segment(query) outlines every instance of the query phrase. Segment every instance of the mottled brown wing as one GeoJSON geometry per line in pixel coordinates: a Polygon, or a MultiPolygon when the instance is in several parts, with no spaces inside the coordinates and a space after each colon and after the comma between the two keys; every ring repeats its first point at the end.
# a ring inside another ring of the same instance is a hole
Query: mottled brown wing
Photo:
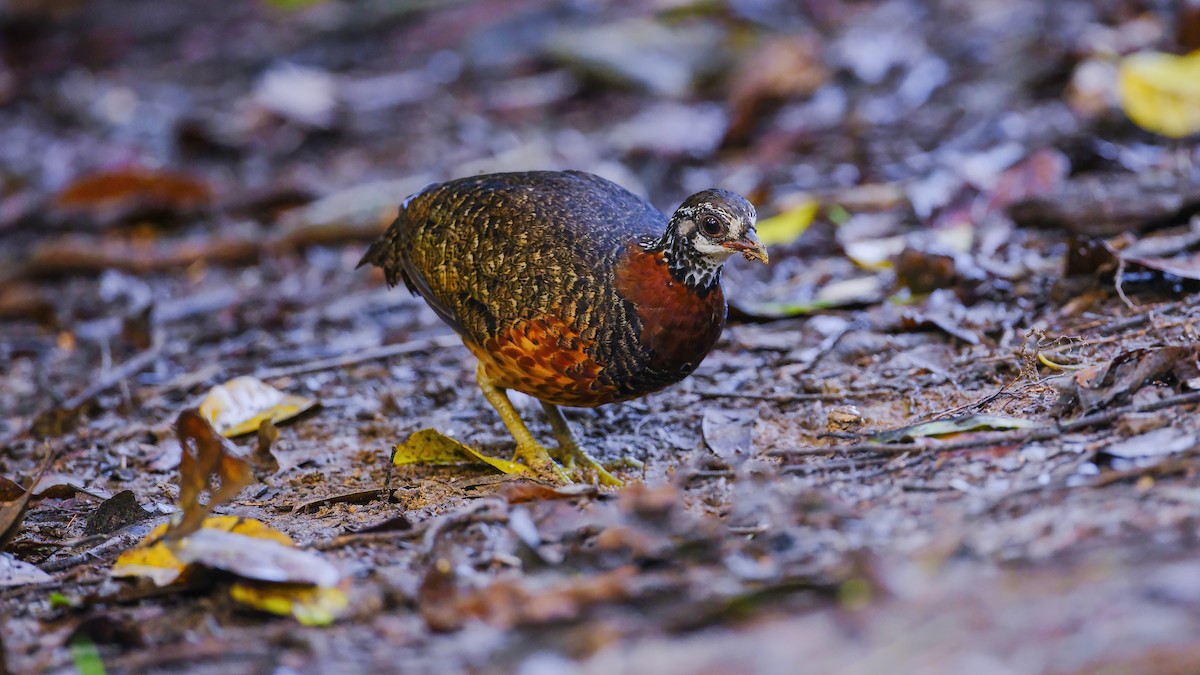
{"type": "Polygon", "coordinates": [[[487,175],[456,180],[428,188],[409,199],[388,232],[368,252],[362,261],[382,266],[391,284],[402,280],[459,333],[479,345],[518,323],[553,315],[574,326],[585,340],[603,342],[624,320],[624,309],[613,291],[612,276],[616,261],[630,243],[648,236],[659,236],[665,227],[665,217],[649,203],[609,181],[581,172],[531,172],[487,175]]]}

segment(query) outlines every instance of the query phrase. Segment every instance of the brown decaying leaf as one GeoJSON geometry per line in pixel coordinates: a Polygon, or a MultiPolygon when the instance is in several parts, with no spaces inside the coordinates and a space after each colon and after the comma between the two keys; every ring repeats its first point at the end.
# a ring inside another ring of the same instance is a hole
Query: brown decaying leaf
{"type": "Polygon", "coordinates": [[[257,469],[262,473],[273,474],[279,471],[280,467],[278,459],[272,451],[272,446],[278,438],[279,432],[273,421],[269,417],[261,422],[256,435],[256,446],[252,459],[257,469]]]}
{"type": "Polygon", "coordinates": [[[1087,175],[1067,180],[1050,192],[1017,200],[1008,206],[1008,215],[1017,224],[1024,227],[1058,228],[1077,234],[1096,237],[1114,236],[1182,219],[1200,206],[1200,182],[1188,175],[1170,175],[1154,181],[1139,179],[1123,173],[1087,175]]]}
{"type": "Polygon", "coordinates": [[[1064,276],[1069,277],[1088,275],[1094,275],[1103,278],[1112,276],[1118,268],[1120,263],[1119,254],[1114,248],[1102,240],[1090,239],[1079,237],[1072,237],[1068,244],[1067,254],[1064,261],[1064,276]]]}
{"type": "Polygon", "coordinates": [[[1130,397],[1140,388],[1156,382],[1174,380],[1176,391],[1184,383],[1200,377],[1200,345],[1192,344],[1151,349],[1141,349],[1124,352],[1109,362],[1077,371],[1064,396],[1077,400],[1082,411],[1090,411],[1130,397]]]}
{"type": "Polygon", "coordinates": [[[920,328],[935,328],[968,344],[976,345],[981,343],[980,335],[961,325],[966,315],[966,311],[962,303],[952,291],[940,289],[932,292],[922,308],[910,307],[901,308],[899,312],[898,326],[905,330],[914,330],[920,328]]]}
{"type": "Polygon", "coordinates": [[[180,467],[180,491],[179,504],[183,512],[182,518],[163,537],[168,540],[177,540],[198,530],[206,517],[215,506],[229,500],[253,481],[252,467],[247,461],[232,454],[226,440],[194,409],[187,409],[180,413],[175,425],[176,433],[183,452],[180,467]],[[205,489],[211,494],[207,505],[201,503],[200,498],[205,489]],[[219,479],[219,485],[214,485],[211,480],[214,475],[219,479]]]}
{"type": "Polygon", "coordinates": [[[751,456],[753,448],[752,438],[755,423],[758,417],[757,410],[735,410],[714,407],[704,410],[702,422],[702,432],[704,440],[709,449],[728,465],[735,466],[740,464],[751,456]]]}
{"type": "Polygon", "coordinates": [[[22,497],[27,492],[19,484],[3,476],[0,476],[0,502],[12,502],[22,497]]]}
{"type": "Polygon", "coordinates": [[[413,529],[413,523],[404,514],[400,514],[358,529],[352,530],[351,533],[356,534],[394,532],[408,531],[413,529]]]}
{"type": "Polygon", "coordinates": [[[931,294],[939,289],[969,289],[977,286],[987,279],[987,272],[981,268],[969,254],[955,252],[931,246],[918,246],[908,245],[897,255],[892,257],[891,262],[896,274],[896,284],[909,289],[915,294],[931,294]]]}
{"type": "Polygon", "coordinates": [[[900,327],[906,330],[914,330],[920,328],[935,328],[970,345],[980,345],[980,336],[961,327],[955,319],[945,314],[922,313],[915,310],[906,310],[901,317],[899,323],[900,327]]]}
{"type": "Polygon", "coordinates": [[[82,215],[98,222],[109,222],[154,213],[188,213],[209,204],[212,199],[212,189],[205,183],[184,173],[138,168],[129,168],[88,174],[70,184],[55,196],[52,203],[55,210],[64,215],[82,215]]]}
{"type": "Polygon", "coordinates": [[[452,561],[444,557],[436,557],[427,569],[418,590],[417,601],[423,617],[431,630],[441,632],[452,631],[461,628],[467,618],[456,606],[457,593],[455,588],[456,578],[452,561]]]}
{"type": "Polygon", "coordinates": [[[1005,208],[1014,203],[1052,193],[1060,188],[1068,176],[1071,168],[1069,158],[1060,151],[1050,148],[1043,148],[1035,151],[1025,158],[1004,171],[989,191],[981,195],[975,204],[986,213],[1005,208]]]}
{"type": "Polygon", "coordinates": [[[1120,250],[1112,244],[1102,240],[1073,238],[1069,245],[1064,267],[1064,275],[1068,277],[1090,275],[1106,280],[1114,280],[1119,270],[1120,278],[1115,281],[1122,290],[1128,279],[1135,278],[1141,283],[1149,282],[1173,293],[1180,279],[1189,282],[1200,281],[1200,253],[1188,251],[1171,250],[1167,245],[1171,243],[1178,244],[1178,249],[1187,249],[1192,247],[1190,236],[1185,234],[1138,240],[1126,250],[1120,250]],[[1170,253],[1179,253],[1171,257],[1166,256],[1170,253]]]}
{"type": "Polygon", "coordinates": [[[39,285],[28,283],[15,282],[0,284],[0,321],[27,320],[41,324],[47,327],[54,327],[58,325],[53,297],[49,290],[39,285]]]}
{"type": "Polygon", "coordinates": [[[6,273],[0,273],[0,279],[6,280],[30,277],[64,274],[96,274],[109,269],[117,269],[141,276],[156,271],[176,271],[202,261],[208,264],[249,264],[258,260],[262,244],[257,238],[240,235],[215,235],[181,240],[149,241],[126,237],[71,235],[47,240],[34,246],[27,255],[25,263],[6,273]]]}
{"type": "Polygon", "coordinates": [[[822,59],[820,38],[812,34],[782,35],[767,41],[745,59],[731,76],[729,105],[731,117],[725,140],[726,144],[744,142],[751,133],[759,117],[770,107],[786,100],[810,95],[829,79],[829,72],[822,59]]]}
{"type": "Polygon", "coordinates": [[[33,494],[33,488],[52,462],[55,456],[55,452],[50,452],[39,468],[30,488],[25,490],[15,499],[0,504],[0,551],[4,550],[15,535],[19,528],[27,509],[29,500],[33,494]]]}
{"type": "Polygon", "coordinates": [[[1176,25],[1176,40],[1184,50],[1189,51],[1200,50],[1200,0],[1182,0],[1177,4],[1179,13],[1176,25]]]}
{"type": "MultiPolygon", "coordinates": [[[[118,646],[126,649],[145,646],[146,640],[144,632],[146,626],[142,623],[125,616],[105,614],[95,614],[80,621],[74,628],[65,642],[69,645],[74,641],[85,640],[97,644],[118,646]]],[[[87,672],[84,668],[80,667],[78,672],[87,672]]]]}
{"type": "Polygon", "coordinates": [[[535,501],[572,499],[585,496],[592,497],[602,497],[606,493],[601,493],[595,486],[586,484],[579,484],[557,487],[553,487],[529,481],[514,481],[501,487],[499,493],[510,504],[515,504],[535,501]]]}

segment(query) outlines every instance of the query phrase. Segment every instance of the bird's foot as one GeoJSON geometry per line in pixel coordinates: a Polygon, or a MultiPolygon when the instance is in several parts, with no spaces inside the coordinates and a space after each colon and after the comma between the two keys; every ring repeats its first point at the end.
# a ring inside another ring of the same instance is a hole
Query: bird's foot
{"type": "Polygon", "coordinates": [[[518,445],[514,458],[521,461],[540,477],[558,484],[568,484],[572,483],[571,473],[553,459],[546,449],[536,444],[530,445],[518,445]]]}
{"type": "Polygon", "coordinates": [[[644,462],[632,457],[624,456],[606,464],[609,469],[618,468],[638,470],[639,471],[644,470],[645,466],[644,462]]]}
{"type": "Polygon", "coordinates": [[[567,472],[580,480],[591,483],[597,483],[605,486],[622,487],[624,482],[611,474],[605,466],[585,452],[576,443],[562,443],[556,450],[551,451],[551,456],[560,463],[567,472]]]}

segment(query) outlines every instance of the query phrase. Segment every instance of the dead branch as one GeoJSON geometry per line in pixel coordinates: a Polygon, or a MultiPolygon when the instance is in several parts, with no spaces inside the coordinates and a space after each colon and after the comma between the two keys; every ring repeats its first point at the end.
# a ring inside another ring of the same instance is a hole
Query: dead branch
{"type": "Polygon", "coordinates": [[[443,335],[437,337],[391,345],[383,345],[356,352],[295,365],[261,370],[254,375],[263,380],[287,377],[346,367],[369,361],[386,359],[395,356],[432,351],[452,347],[460,343],[460,339],[454,335],[443,335]]]}

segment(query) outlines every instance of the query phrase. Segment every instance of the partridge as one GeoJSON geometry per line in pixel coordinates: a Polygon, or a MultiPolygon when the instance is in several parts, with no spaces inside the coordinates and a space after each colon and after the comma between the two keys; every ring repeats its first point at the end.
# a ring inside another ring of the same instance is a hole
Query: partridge
{"type": "Polygon", "coordinates": [[[736,252],[765,263],[769,256],[755,234],[756,211],[746,199],[732,192],[711,188],[688,197],[669,219],[644,199],[607,180],[588,173],[543,171],[479,175],[430,186],[404,200],[397,218],[358,263],[380,266],[390,286],[402,281],[456,331],[477,359],[477,383],[516,441],[516,457],[539,474],[564,483],[581,473],[605,484],[621,484],[579,446],[557,406],[592,407],[636,398],[677,382],[691,374],[716,343],[725,324],[727,308],[720,277],[724,263],[736,252]],[[552,454],[537,443],[509,400],[505,390],[517,390],[540,400],[559,445],[552,454]]]}

